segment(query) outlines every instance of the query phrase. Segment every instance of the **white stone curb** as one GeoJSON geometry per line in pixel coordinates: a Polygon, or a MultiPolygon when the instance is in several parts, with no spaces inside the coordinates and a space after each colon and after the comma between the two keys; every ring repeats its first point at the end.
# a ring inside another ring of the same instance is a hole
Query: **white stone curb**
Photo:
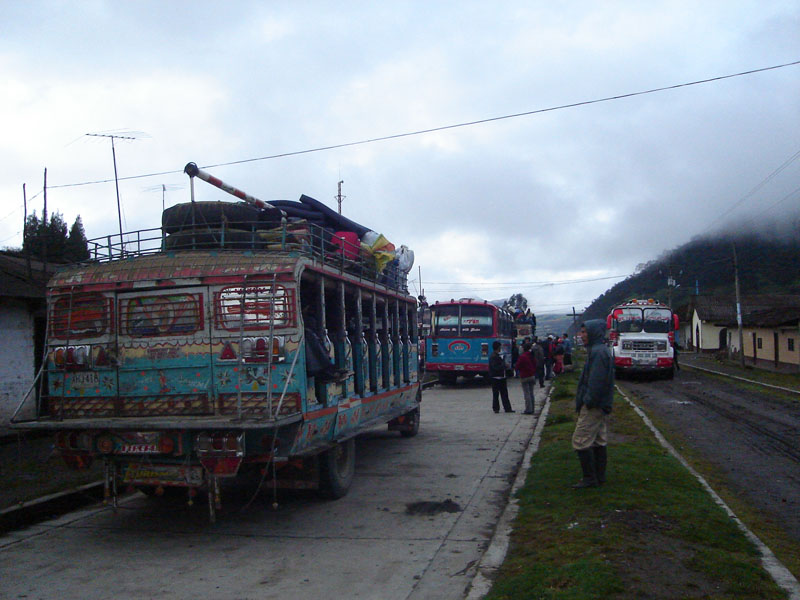
{"type": "Polygon", "coordinates": [[[523,457],[522,462],[511,489],[509,501],[501,515],[490,543],[480,560],[477,567],[475,576],[470,585],[466,600],[478,600],[486,595],[490,590],[495,576],[505,558],[508,549],[513,522],[517,515],[519,510],[516,494],[524,483],[531,463],[532,456],[538,449],[542,433],[549,410],[552,384],[548,388],[532,438],[523,457]]]}

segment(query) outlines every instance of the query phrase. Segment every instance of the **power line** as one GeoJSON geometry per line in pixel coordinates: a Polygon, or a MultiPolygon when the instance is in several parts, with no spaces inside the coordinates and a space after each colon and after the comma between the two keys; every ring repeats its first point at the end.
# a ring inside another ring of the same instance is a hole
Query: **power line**
{"type": "MultiPolygon", "coordinates": [[[[798,151],[790,157],[755,186],[726,211],[712,222],[703,232],[709,231],[712,227],[729,214],[744,202],[750,198],[772,180],[792,163],[800,157],[800,151],[798,151]]],[[[776,204],[772,204],[767,210],[771,209],[776,204]]],[[[778,202],[783,202],[786,198],[778,202]]]]}
{"type": "MultiPolygon", "coordinates": [[[[688,82],[600,98],[499,116],[419,130],[348,142],[240,160],[206,165],[202,169],[229,166],[319,152],[421,135],[522,117],[624,99],[693,86],[784,68],[800,64],[800,60],[786,63],[688,82]]],[[[123,177],[118,180],[129,180],[183,173],[182,169],[123,177]]],[[[115,180],[112,179],[48,186],[52,189],[107,183],[115,180]]]]}
{"type": "Polygon", "coordinates": [[[558,285],[562,285],[591,282],[611,279],[615,279],[628,277],[628,275],[617,275],[615,276],[608,276],[596,278],[588,278],[568,280],[546,281],[512,282],[426,282],[426,285],[453,285],[476,286],[500,287],[511,286],[526,286],[539,285],[543,286],[558,285]]]}

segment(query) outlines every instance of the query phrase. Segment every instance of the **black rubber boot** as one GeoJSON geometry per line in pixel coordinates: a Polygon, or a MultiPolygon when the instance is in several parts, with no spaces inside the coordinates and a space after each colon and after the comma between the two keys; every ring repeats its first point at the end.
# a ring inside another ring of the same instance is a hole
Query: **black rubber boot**
{"type": "Polygon", "coordinates": [[[595,446],[593,449],[595,468],[596,479],[598,485],[603,485],[606,480],[607,449],[606,446],[595,446]]]}
{"type": "Polygon", "coordinates": [[[595,472],[595,468],[594,453],[592,448],[577,451],[583,474],[583,479],[572,487],[577,489],[582,488],[595,487],[598,485],[595,472]]]}

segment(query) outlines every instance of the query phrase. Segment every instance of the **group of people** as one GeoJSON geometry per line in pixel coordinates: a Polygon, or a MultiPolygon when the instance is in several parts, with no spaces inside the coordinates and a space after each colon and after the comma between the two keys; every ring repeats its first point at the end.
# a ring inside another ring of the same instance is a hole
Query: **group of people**
{"type": "MultiPolygon", "coordinates": [[[[608,421],[611,410],[614,392],[614,366],[610,352],[605,343],[605,322],[599,319],[587,321],[581,328],[580,336],[583,347],[587,350],[587,358],[579,379],[576,393],[575,406],[578,417],[571,444],[579,457],[583,478],[572,487],[579,488],[594,487],[604,484],[607,461],[608,421]]],[[[536,381],[544,388],[544,381],[572,366],[572,342],[565,333],[560,339],[550,335],[543,340],[524,338],[522,346],[522,353],[512,358],[515,371],[519,375],[525,400],[525,414],[535,414],[536,409],[534,395],[536,381]]],[[[499,413],[501,400],[505,412],[514,412],[508,397],[505,362],[500,352],[502,345],[495,340],[489,362],[489,373],[492,383],[492,407],[495,413],[499,413]]]]}
{"type": "MultiPolygon", "coordinates": [[[[545,387],[545,382],[572,365],[572,343],[568,334],[564,333],[560,338],[551,334],[541,340],[537,337],[525,337],[522,342],[522,352],[520,353],[516,343],[512,344],[512,364],[514,373],[520,377],[525,403],[524,414],[535,414],[534,388],[537,382],[541,388],[545,387]]],[[[501,399],[505,412],[514,412],[508,398],[505,364],[500,352],[502,346],[496,340],[493,344],[493,351],[489,361],[489,373],[492,383],[493,411],[499,413],[501,399]]]]}

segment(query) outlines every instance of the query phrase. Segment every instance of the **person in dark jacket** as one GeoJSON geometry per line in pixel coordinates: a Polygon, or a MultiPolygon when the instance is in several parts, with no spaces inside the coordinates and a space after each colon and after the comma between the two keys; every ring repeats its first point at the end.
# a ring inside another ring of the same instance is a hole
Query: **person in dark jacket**
{"type": "Polygon", "coordinates": [[[494,341],[492,347],[493,351],[489,359],[489,376],[492,382],[492,406],[495,413],[499,413],[499,406],[498,395],[502,398],[503,407],[506,413],[515,412],[512,408],[509,399],[507,387],[505,361],[500,353],[501,345],[500,341],[494,341]]]}
{"type": "Polygon", "coordinates": [[[555,347],[552,335],[548,335],[541,343],[545,361],[545,379],[550,381],[553,377],[553,371],[552,371],[554,360],[554,353],[555,347]]]}
{"type": "Polygon", "coordinates": [[[580,335],[587,352],[587,358],[577,386],[576,399],[576,409],[578,417],[571,444],[578,454],[584,479],[572,487],[579,488],[592,487],[604,484],[607,461],[608,418],[611,412],[614,392],[614,366],[611,354],[605,342],[605,321],[600,319],[585,321],[581,329],[580,335]]]}
{"type": "Polygon", "coordinates": [[[534,337],[533,343],[532,354],[536,362],[536,370],[535,377],[539,382],[540,387],[544,389],[545,369],[545,359],[543,350],[538,338],[534,337]]]}

